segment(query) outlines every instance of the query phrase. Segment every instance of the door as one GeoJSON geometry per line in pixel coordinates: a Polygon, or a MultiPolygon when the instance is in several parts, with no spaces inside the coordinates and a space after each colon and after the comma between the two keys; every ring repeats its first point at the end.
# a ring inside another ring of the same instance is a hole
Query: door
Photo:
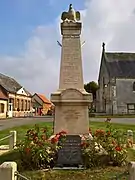
{"type": "Polygon", "coordinates": [[[13,117],[13,104],[11,103],[9,103],[8,108],[8,117],[13,117]]]}

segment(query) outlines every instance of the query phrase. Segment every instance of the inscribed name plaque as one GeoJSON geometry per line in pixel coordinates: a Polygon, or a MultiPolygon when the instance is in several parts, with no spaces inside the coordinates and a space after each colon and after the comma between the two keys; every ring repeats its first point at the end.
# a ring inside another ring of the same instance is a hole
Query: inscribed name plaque
{"type": "Polygon", "coordinates": [[[65,139],[64,140],[60,140],[59,143],[59,144],[61,147],[58,152],[57,166],[64,167],[62,166],[69,167],[75,167],[81,165],[82,165],[82,161],[81,146],[80,147],[81,143],[81,137],[78,135],[67,135],[65,139]]]}

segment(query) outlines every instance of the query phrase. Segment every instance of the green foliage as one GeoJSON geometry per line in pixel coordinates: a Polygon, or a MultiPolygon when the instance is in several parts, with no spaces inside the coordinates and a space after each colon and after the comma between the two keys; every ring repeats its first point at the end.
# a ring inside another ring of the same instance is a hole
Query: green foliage
{"type": "Polygon", "coordinates": [[[58,148],[56,143],[54,142],[53,144],[49,139],[50,135],[48,132],[47,127],[45,128],[39,128],[39,126],[35,125],[36,126],[32,129],[28,130],[24,138],[21,142],[17,144],[18,150],[18,151],[20,154],[20,158],[22,167],[25,169],[30,169],[30,170],[34,169],[38,169],[47,168],[51,166],[53,166],[56,154],[58,148]]]}
{"type": "Polygon", "coordinates": [[[92,93],[93,95],[93,99],[96,99],[96,91],[97,91],[99,87],[96,82],[92,81],[93,82],[90,82],[86,84],[84,84],[84,88],[88,93],[92,93]]]}
{"type": "Polygon", "coordinates": [[[93,140],[90,139],[85,137],[84,143],[83,141],[82,144],[82,150],[84,162],[84,164],[87,168],[91,167],[95,167],[103,165],[108,165],[119,166],[123,165],[126,161],[127,157],[126,144],[125,146],[126,138],[123,131],[119,131],[115,129],[113,129],[111,123],[107,121],[105,130],[99,129],[98,129],[92,134],[93,136],[93,140]]]}
{"type": "Polygon", "coordinates": [[[34,125],[36,126],[32,129],[29,129],[26,134],[23,140],[19,143],[17,144],[18,150],[20,156],[21,166],[24,168],[22,169],[33,170],[38,169],[51,168],[55,165],[57,157],[57,153],[60,146],[58,145],[58,141],[59,139],[64,140],[66,132],[64,131],[59,132],[59,133],[54,136],[50,138],[51,135],[48,130],[47,127],[43,128],[41,128],[37,125],[34,125]]]}

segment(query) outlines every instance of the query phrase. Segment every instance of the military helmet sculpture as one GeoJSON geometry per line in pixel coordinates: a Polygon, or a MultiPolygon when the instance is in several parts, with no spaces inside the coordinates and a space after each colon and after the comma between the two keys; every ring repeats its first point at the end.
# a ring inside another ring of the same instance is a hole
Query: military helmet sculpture
{"type": "Polygon", "coordinates": [[[69,11],[67,12],[63,12],[61,16],[61,19],[64,21],[68,20],[69,21],[74,21],[72,22],[80,21],[80,12],[79,11],[75,11],[72,6],[72,4],[70,4],[69,7],[69,11]]]}

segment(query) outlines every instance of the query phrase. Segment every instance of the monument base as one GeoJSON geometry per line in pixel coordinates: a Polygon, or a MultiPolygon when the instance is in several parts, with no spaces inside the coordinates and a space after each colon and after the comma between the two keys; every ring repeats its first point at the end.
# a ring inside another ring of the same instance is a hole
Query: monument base
{"type": "Polygon", "coordinates": [[[89,132],[89,122],[88,107],[91,101],[92,101],[92,97],[91,94],[90,94],[85,91],[81,91],[76,89],[71,88],[69,89],[58,91],[56,92],[51,95],[51,100],[54,104],[55,106],[55,110],[54,129],[54,134],[56,134],[63,130],[67,132],[67,134],[72,135],[88,134],[89,132]]]}
{"type": "Polygon", "coordinates": [[[52,169],[57,170],[82,170],[87,169],[82,166],[77,166],[79,167],[55,167],[52,169]]]}

